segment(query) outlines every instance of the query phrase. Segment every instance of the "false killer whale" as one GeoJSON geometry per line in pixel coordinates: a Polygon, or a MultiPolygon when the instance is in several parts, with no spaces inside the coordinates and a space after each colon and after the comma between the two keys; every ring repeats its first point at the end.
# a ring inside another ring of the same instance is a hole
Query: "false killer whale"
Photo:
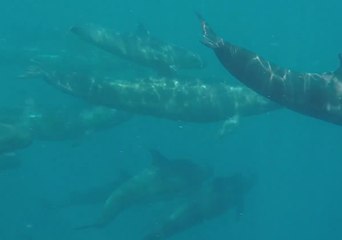
{"type": "Polygon", "coordinates": [[[205,122],[222,121],[237,116],[246,116],[264,113],[277,109],[278,105],[267,100],[263,97],[244,87],[230,85],[225,82],[215,82],[205,81],[197,78],[177,77],[151,77],[128,79],[118,79],[107,77],[96,76],[85,74],[81,71],[65,71],[37,65],[28,72],[34,76],[41,77],[48,83],[67,93],[84,99],[96,105],[101,105],[136,114],[149,115],[174,120],[193,122],[205,122]]]}
{"type": "Polygon", "coordinates": [[[91,25],[85,26],[75,26],[70,29],[70,31],[86,41],[93,44],[102,49],[122,58],[153,69],[162,74],[168,74],[173,72],[178,69],[199,69],[204,67],[203,61],[199,55],[180,47],[165,42],[152,37],[144,27],[140,26],[138,33],[122,34],[124,33],[113,32],[110,30],[99,26],[91,25]]]}
{"type": "Polygon", "coordinates": [[[160,222],[159,227],[145,236],[142,240],[157,240],[166,239],[189,229],[192,227],[202,223],[207,220],[210,220],[224,214],[229,210],[235,210],[238,218],[243,213],[245,196],[255,183],[255,177],[247,177],[240,174],[236,174],[231,176],[217,177],[213,178],[208,184],[204,185],[199,195],[193,200],[185,202],[175,209],[171,213],[167,218],[160,222]]]}
{"type": "Polygon", "coordinates": [[[152,164],[140,172],[123,183],[113,191],[106,201],[102,213],[95,223],[79,227],[75,229],[83,229],[104,227],[117,217],[123,211],[133,206],[151,203],[151,202],[174,199],[175,197],[186,196],[197,190],[211,175],[211,169],[200,166],[187,159],[168,159],[159,152],[155,150],[151,150],[150,152],[152,156],[152,164]]]}
{"type": "Polygon", "coordinates": [[[6,154],[30,146],[32,142],[37,140],[44,141],[59,141],[75,139],[90,133],[116,126],[129,120],[132,116],[132,114],[101,106],[93,106],[88,104],[80,106],[76,104],[72,104],[69,106],[38,105],[29,103],[19,107],[0,107],[0,154],[6,154]]]}
{"type": "Polygon", "coordinates": [[[84,135],[104,129],[107,129],[121,124],[129,120],[132,116],[132,114],[101,106],[94,106],[90,105],[78,106],[72,104],[69,106],[48,106],[50,108],[39,106],[32,112],[29,115],[28,125],[30,128],[34,139],[48,141],[57,141],[75,139],[84,135]]]}
{"type": "Polygon", "coordinates": [[[251,51],[233,44],[216,35],[215,33],[201,15],[198,14],[201,24],[203,35],[202,43],[212,49],[223,66],[237,79],[258,93],[269,99],[294,111],[319,119],[336,124],[342,125],[342,54],[339,54],[339,67],[334,71],[330,72],[318,73],[300,72],[281,67],[265,59],[251,51]]]}

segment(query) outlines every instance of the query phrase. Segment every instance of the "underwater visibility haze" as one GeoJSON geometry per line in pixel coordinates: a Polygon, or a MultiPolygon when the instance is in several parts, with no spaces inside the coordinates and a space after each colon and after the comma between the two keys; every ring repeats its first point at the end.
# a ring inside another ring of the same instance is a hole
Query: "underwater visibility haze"
{"type": "Polygon", "coordinates": [[[126,239],[157,240],[222,239],[303,240],[342,239],[342,129],[340,125],[342,90],[341,69],[342,33],[339,29],[341,2],[336,0],[326,2],[303,0],[274,1],[174,0],[79,1],[5,0],[0,2],[0,69],[1,73],[0,104],[0,240],[88,240],[126,239]]]}

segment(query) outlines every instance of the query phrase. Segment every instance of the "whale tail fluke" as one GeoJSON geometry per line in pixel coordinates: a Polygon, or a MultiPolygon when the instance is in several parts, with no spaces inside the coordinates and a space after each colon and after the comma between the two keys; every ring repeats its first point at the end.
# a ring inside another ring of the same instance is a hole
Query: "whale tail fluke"
{"type": "Polygon", "coordinates": [[[202,33],[202,37],[203,37],[201,41],[207,47],[215,49],[220,47],[224,45],[224,41],[220,36],[219,38],[216,34],[208,24],[201,14],[197,12],[195,12],[195,13],[200,21],[201,23],[202,33]]]}

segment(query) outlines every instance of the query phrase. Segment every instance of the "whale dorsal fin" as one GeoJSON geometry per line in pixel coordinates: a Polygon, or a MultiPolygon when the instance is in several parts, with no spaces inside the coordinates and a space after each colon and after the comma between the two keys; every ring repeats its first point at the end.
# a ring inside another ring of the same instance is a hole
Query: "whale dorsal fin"
{"type": "Polygon", "coordinates": [[[170,160],[162,154],[157,150],[153,149],[150,149],[149,151],[151,155],[152,159],[151,161],[152,165],[158,167],[162,167],[168,164],[170,160]]]}

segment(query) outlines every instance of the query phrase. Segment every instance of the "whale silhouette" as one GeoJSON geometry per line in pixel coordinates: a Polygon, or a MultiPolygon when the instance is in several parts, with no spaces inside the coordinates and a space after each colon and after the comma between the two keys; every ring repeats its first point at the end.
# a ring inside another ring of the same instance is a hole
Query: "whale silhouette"
{"type": "Polygon", "coordinates": [[[335,71],[319,73],[300,72],[281,67],[265,59],[251,51],[233,44],[216,35],[202,16],[198,14],[201,24],[203,36],[202,43],[212,49],[219,60],[226,69],[237,79],[263,96],[279,104],[299,113],[342,126],[342,54],[339,54],[339,66],[335,71]]]}
{"type": "Polygon", "coordinates": [[[89,102],[94,104],[101,105],[136,114],[140,114],[175,120],[191,122],[207,122],[222,121],[237,116],[247,116],[259,114],[271,111],[279,108],[278,105],[267,100],[263,97],[244,87],[237,86],[233,86],[224,81],[216,82],[212,82],[201,79],[177,76],[171,77],[145,77],[129,79],[120,79],[108,77],[104,77],[85,74],[81,71],[66,71],[44,66],[37,65],[35,72],[37,77],[42,77],[46,82],[68,94],[83,98],[89,102]]]}
{"type": "Polygon", "coordinates": [[[240,217],[244,209],[244,200],[246,195],[255,183],[255,176],[247,177],[240,174],[234,174],[236,175],[221,177],[215,177],[207,184],[203,186],[201,193],[195,199],[186,202],[182,204],[177,208],[165,219],[160,223],[158,228],[145,236],[142,240],[157,240],[166,239],[189,229],[192,227],[217,217],[224,214],[229,210],[235,210],[237,217],[240,217]]]}
{"type": "Polygon", "coordinates": [[[153,202],[174,199],[175,197],[186,196],[197,190],[211,175],[211,169],[202,167],[187,159],[168,159],[159,152],[155,150],[151,150],[152,162],[151,166],[143,170],[139,173],[129,179],[114,190],[108,198],[105,203],[102,213],[95,223],[78,227],[76,229],[100,228],[106,226],[118,216],[123,211],[133,206],[148,204],[153,202]]]}
{"type": "Polygon", "coordinates": [[[199,55],[188,50],[160,40],[153,37],[149,33],[142,25],[140,25],[137,32],[127,34],[115,32],[99,26],[93,25],[89,25],[85,26],[75,26],[70,29],[70,31],[86,41],[93,44],[102,49],[122,58],[153,69],[162,74],[169,74],[179,69],[184,69],[203,68],[204,64],[203,61],[199,55]]]}

